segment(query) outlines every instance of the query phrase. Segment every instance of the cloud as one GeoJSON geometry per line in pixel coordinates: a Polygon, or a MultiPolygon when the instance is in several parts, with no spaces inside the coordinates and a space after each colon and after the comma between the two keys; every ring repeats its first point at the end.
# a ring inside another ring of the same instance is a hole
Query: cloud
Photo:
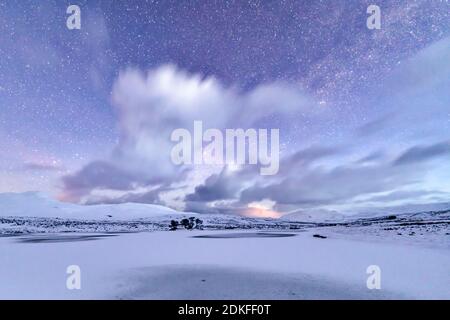
{"type": "MultiPolygon", "coordinates": [[[[175,166],[171,160],[171,150],[174,144],[170,139],[171,133],[178,128],[185,128],[192,131],[194,120],[202,120],[204,129],[215,128],[222,130],[229,128],[258,128],[259,123],[274,116],[287,119],[293,114],[303,110],[314,117],[313,101],[298,88],[281,82],[262,85],[248,91],[241,91],[233,87],[226,87],[213,77],[205,78],[197,74],[190,74],[171,65],[165,65],[146,73],[133,69],[126,70],[119,75],[113,87],[112,100],[119,121],[120,140],[108,159],[91,162],[77,172],[63,178],[63,194],[76,201],[87,197],[97,189],[130,190],[138,186],[151,186],[162,182],[167,183],[183,180],[188,172],[194,170],[194,166],[175,166]]],[[[206,189],[200,188],[198,198],[208,197],[206,189]]],[[[193,187],[204,181],[191,180],[193,187]]]]}
{"type": "Polygon", "coordinates": [[[102,195],[96,196],[91,194],[84,203],[86,204],[108,204],[131,203],[144,203],[159,204],[163,204],[160,198],[160,192],[167,190],[162,187],[157,187],[149,191],[144,191],[138,192],[134,191],[128,192],[122,195],[102,195]]]}
{"type": "MultiPolygon", "coordinates": [[[[262,178],[259,174],[259,170],[258,166],[245,166],[236,170],[230,170],[230,168],[225,167],[220,173],[211,175],[200,185],[198,185],[192,193],[186,195],[185,200],[189,202],[211,202],[221,200],[228,200],[232,199],[237,200],[241,191],[248,185],[252,186],[259,181],[266,184],[271,184],[290,175],[297,175],[297,170],[302,171],[324,158],[338,154],[341,150],[334,147],[325,147],[313,146],[308,148],[300,150],[282,159],[280,166],[280,170],[277,175],[270,177],[266,176],[262,178]]],[[[240,204],[245,206],[245,202],[240,204]]],[[[263,200],[259,198],[257,200],[263,200]]]]}
{"type": "Polygon", "coordinates": [[[374,151],[365,156],[361,158],[356,161],[359,164],[370,163],[382,160],[385,155],[382,151],[378,150],[376,151],[374,151]]]}
{"type": "Polygon", "coordinates": [[[58,163],[38,162],[25,162],[23,165],[22,169],[24,170],[37,171],[53,171],[57,172],[65,170],[63,166],[60,166],[62,165],[58,163]]]}
{"type": "MultiPolygon", "coordinates": [[[[421,50],[415,55],[399,64],[374,96],[374,104],[370,107],[377,110],[378,119],[361,131],[372,133],[372,136],[365,136],[365,138],[384,139],[388,137],[390,143],[413,143],[429,144],[448,139],[447,129],[448,125],[448,113],[450,102],[450,96],[448,88],[450,87],[450,37],[446,37],[421,50]]],[[[370,113],[365,115],[369,117],[370,113]]]]}
{"type": "Polygon", "coordinates": [[[344,151],[345,148],[341,147],[333,146],[334,147],[326,146],[320,146],[314,145],[307,148],[299,150],[292,154],[293,155],[285,156],[281,161],[280,168],[280,172],[286,174],[284,175],[289,175],[295,172],[295,170],[303,170],[308,167],[313,165],[322,160],[327,158],[331,158],[337,156],[344,151]]]}
{"type": "MultiPolygon", "coordinates": [[[[342,163],[336,161],[336,156],[344,151],[337,148],[311,147],[297,152],[282,161],[280,174],[275,177],[263,178],[253,178],[249,184],[250,174],[245,170],[225,175],[211,177],[209,182],[196,189],[195,193],[188,196],[188,200],[211,202],[220,200],[233,199],[230,194],[237,194],[234,204],[240,206],[256,201],[268,199],[275,201],[277,208],[315,208],[356,203],[378,203],[382,205],[390,201],[409,200],[422,196],[439,195],[438,191],[414,190],[407,190],[424,184],[426,174],[430,172],[428,167],[419,164],[423,161],[447,154],[449,149],[446,143],[440,143],[425,147],[413,147],[403,152],[392,161],[382,161],[385,157],[381,152],[372,152],[358,161],[342,163]],[[334,166],[329,167],[321,165],[322,161],[330,157],[334,166]],[[200,194],[207,194],[211,197],[200,197],[200,194]],[[390,195],[378,195],[388,191],[390,195]],[[407,163],[411,166],[399,166],[407,163]]],[[[449,193],[441,193],[442,196],[449,193]]]]}
{"type": "Polygon", "coordinates": [[[415,146],[410,148],[400,155],[395,161],[395,165],[404,165],[422,162],[430,160],[447,155],[450,156],[450,141],[442,142],[430,145],[424,146],[415,146]]]}
{"type": "Polygon", "coordinates": [[[348,201],[358,196],[373,193],[390,190],[416,182],[418,178],[416,174],[412,171],[403,170],[386,165],[342,165],[332,169],[315,168],[307,170],[302,174],[294,176],[289,176],[280,182],[266,186],[255,186],[245,189],[241,195],[241,201],[256,201],[264,199],[270,199],[280,204],[294,204],[300,206],[319,206],[339,203],[343,201],[348,201]]]}
{"type": "Polygon", "coordinates": [[[89,163],[82,169],[64,178],[63,193],[71,195],[72,199],[99,202],[147,202],[171,205],[175,201],[183,204],[185,211],[247,214],[249,203],[274,202],[273,212],[284,212],[300,210],[333,210],[337,208],[370,205],[386,206],[393,203],[413,201],[417,197],[430,199],[434,196],[445,197],[445,177],[432,177],[438,171],[427,162],[450,155],[450,148],[446,131],[449,95],[442,90],[449,82],[446,72],[449,63],[444,61],[443,70],[438,70],[434,59],[448,56],[447,38],[425,49],[394,71],[394,76],[375,95],[376,113],[365,112],[364,124],[348,125],[349,131],[330,135],[341,127],[324,120],[335,111],[320,106],[296,85],[278,82],[261,85],[249,91],[225,86],[215,78],[188,73],[169,64],[145,73],[133,68],[121,72],[113,87],[112,100],[118,118],[120,139],[109,158],[89,163]],[[273,176],[260,176],[258,165],[233,168],[198,166],[174,166],[169,156],[173,143],[169,140],[173,130],[179,128],[192,129],[194,120],[202,120],[205,128],[267,128],[267,124],[279,123],[283,130],[289,133],[289,141],[285,141],[278,174],[273,176]],[[312,137],[297,128],[304,128],[312,122],[321,134],[312,137]],[[101,190],[119,190],[122,194],[105,197],[94,197],[101,190]],[[409,146],[400,154],[396,145],[409,146]],[[415,89],[416,83],[423,83],[423,88],[415,89]],[[403,81],[411,76],[418,81],[403,81]],[[427,64],[435,73],[428,72],[427,64]]]}
{"type": "Polygon", "coordinates": [[[409,199],[413,198],[414,199],[418,199],[430,196],[435,196],[433,197],[439,196],[448,198],[450,194],[436,190],[429,191],[423,190],[397,190],[399,191],[388,192],[390,193],[379,195],[375,195],[367,199],[367,201],[376,202],[382,203],[395,201],[409,199]]]}
{"type": "Polygon", "coordinates": [[[233,182],[233,179],[227,179],[225,175],[226,175],[226,170],[222,170],[221,174],[214,174],[208,177],[203,184],[196,187],[194,193],[188,194],[185,199],[188,201],[196,201],[207,202],[216,200],[231,199],[236,197],[236,186],[233,182]]]}
{"type": "Polygon", "coordinates": [[[88,164],[79,171],[74,174],[66,176],[62,178],[66,199],[76,199],[87,194],[95,188],[103,189],[122,190],[131,190],[136,187],[145,183],[145,182],[140,175],[123,169],[108,162],[102,161],[95,161],[88,164]]]}
{"type": "Polygon", "coordinates": [[[446,86],[450,80],[448,76],[450,72],[450,35],[425,48],[401,65],[394,73],[391,80],[387,82],[387,87],[398,92],[414,95],[420,95],[426,92],[442,85],[446,86]]]}

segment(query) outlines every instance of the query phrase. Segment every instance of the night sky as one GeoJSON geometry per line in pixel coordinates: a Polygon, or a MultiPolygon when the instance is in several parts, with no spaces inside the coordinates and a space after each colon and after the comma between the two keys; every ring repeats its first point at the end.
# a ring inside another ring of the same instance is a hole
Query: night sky
{"type": "Polygon", "coordinates": [[[450,2],[437,0],[423,1],[124,1],[24,1],[0,1],[0,192],[42,191],[62,200],[89,204],[100,203],[140,202],[161,204],[188,211],[233,213],[268,216],[306,210],[356,212],[399,206],[418,206],[450,201],[450,2]],[[179,168],[170,163],[170,131],[181,126],[190,127],[194,120],[203,120],[209,127],[220,128],[280,128],[281,157],[280,170],[276,176],[261,176],[255,167],[190,166],[179,168]],[[71,3],[81,7],[81,30],[69,30],[66,26],[67,8],[71,3]],[[381,7],[381,30],[368,30],[366,9],[371,3],[381,7]]]}

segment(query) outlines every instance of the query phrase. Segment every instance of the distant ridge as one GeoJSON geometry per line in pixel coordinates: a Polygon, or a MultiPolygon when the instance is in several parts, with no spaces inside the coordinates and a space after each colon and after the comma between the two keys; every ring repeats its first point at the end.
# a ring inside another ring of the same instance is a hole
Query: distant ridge
{"type": "Polygon", "coordinates": [[[185,214],[161,205],[134,203],[110,204],[86,205],[81,205],[70,203],[61,202],[51,198],[45,194],[40,192],[27,192],[23,193],[0,193],[0,216],[31,217],[43,217],[85,219],[104,219],[125,220],[154,217],[159,216],[185,214]]]}

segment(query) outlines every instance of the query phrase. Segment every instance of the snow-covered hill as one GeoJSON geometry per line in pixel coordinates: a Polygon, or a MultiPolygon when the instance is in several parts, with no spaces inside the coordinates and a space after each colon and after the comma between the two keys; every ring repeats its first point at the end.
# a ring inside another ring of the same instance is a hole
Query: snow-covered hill
{"type": "Polygon", "coordinates": [[[44,194],[36,192],[28,192],[24,193],[0,193],[0,217],[26,217],[49,218],[75,219],[104,220],[128,220],[182,214],[172,209],[163,206],[148,204],[129,203],[117,204],[83,205],[62,202],[52,199],[44,194]]]}
{"type": "Polygon", "coordinates": [[[282,220],[290,221],[307,222],[315,222],[313,223],[322,222],[335,222],[342,221],[345,217],[345,216],[335,211],[319,210],[309,210],[305,211],[301,210],[303,211],[298,211],[290,213],[281,217],[282,220]]]}

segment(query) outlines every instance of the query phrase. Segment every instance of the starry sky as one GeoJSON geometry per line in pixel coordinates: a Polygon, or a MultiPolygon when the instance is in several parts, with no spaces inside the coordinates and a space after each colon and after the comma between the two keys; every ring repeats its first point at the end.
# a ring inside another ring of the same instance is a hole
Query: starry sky
{"type": "Polygon", "coordinates": [[[108,1],[25,1],[0,1],[0,192],[41,191],[61,200],[87,204],[133,202],[163,204],[180,210],[276,217],[288,213],[309,211],[353,213],[401,206],[418,207],[450,201],[450,2],[441,0],[389,1],[108,1]],[[169,160],[170,132],[178,126],[190,126],[194,120],[202,120],[212,128],[280,128],[281,161],[279,174],[268,177],[260,176],[256,167],[197,166],[175,167],[169,160]],[[69,30],[66,26],[67,8],[71,3],[81,7],[81,30],[69,30]],[[369,30],[366,25],[367,8],[372,3],[381,8],[381,30],[369,30]]]}

